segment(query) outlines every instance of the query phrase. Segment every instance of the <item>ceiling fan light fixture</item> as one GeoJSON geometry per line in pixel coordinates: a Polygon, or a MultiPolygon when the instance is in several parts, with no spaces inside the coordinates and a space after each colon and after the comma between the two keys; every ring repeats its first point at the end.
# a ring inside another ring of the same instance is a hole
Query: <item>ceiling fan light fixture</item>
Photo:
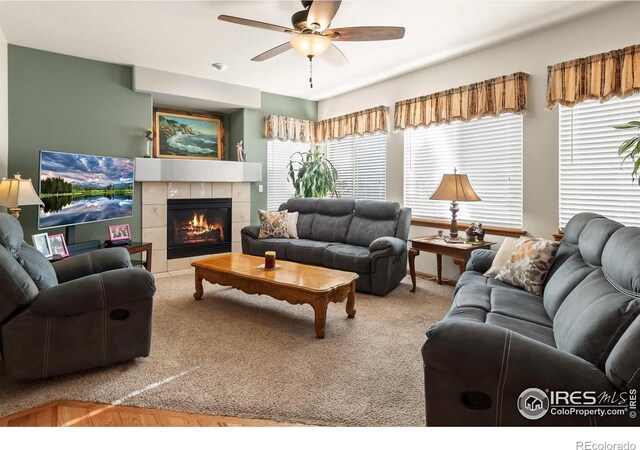
{"type": "Polygon", "coordinates": [[[328,37],[318,34],[298,34],[289,42],[295,51],[301,55],[307,57],[313,57],[321,55],[331,46],[331,41],[328,37]]]}

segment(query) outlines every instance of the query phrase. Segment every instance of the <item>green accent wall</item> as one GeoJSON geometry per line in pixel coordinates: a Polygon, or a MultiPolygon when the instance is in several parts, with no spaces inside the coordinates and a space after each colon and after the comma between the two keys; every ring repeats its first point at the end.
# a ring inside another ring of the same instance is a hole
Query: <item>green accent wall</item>
{"type": "MultiPolygon", "coordinates": [[[[267,201],[267,141],[264,137],[264,117],[270,115],[279,115],[308,120],[317,120],[318,105],[316,101],[308,100],[262,92],[261,97],[261,108],[257,110],[245,109],[243,114],[244,146],[248,161],[262,163],[262,183],[256,183],[252,183],[251,192],[251,224],[259,224],[257,209],[266,209],[267,201]],[[264,190],[261,194],[258,189],[259,184],[264,185],[264,190]]],[[[235,152],[235,145],[238,141],[231,141],[235,152]]]]}
{"type": "MultiPolygon", "coordinates": [[[[144,155],[145,144],[144,131],[152,125],[152,95],[132,92],[132,68],[11,45],[8,46],[9,153],[8,158],[9,175],[19,171],[26,178],[31,178],[38,191],[39,163],[39,150],[45,150],[122,157],[139,157],[144,155]]],[[[77,226],[77,242],[95,239],[104,240],[108,238],[107,226],[114,223],[130,223],[133,238],[139,240],[141,236],[141,183],[135,183],[133,217],[77,226]]],[[[27,242],[31,242],[31,235],[37,233],[37,210],[35,206],[25,206],[20,217],[27,242]]],[[[51,234],[64,231],[62,228],[45,230],[51,234]]]]}

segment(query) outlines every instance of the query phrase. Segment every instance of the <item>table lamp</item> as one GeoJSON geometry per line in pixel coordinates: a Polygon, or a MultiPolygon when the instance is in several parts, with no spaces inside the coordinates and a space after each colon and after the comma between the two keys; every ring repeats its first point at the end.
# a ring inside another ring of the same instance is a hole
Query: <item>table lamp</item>
{"type": "Polygon", "coordinates": [[[16,173],[13,179],[9,179],[3,178],[0,184],[0,205],[8,207],[11,214],[17,219],[21,210],[20,206],[29,205],[37,205],[44,206],[44,204],[35,191],[30,179],[21,179],[20,173],[16,173]]]}
{"type": "Polygon", "coordinates": [[[450,209],[452,216],[450,228],[450,237],[449,242],[465,242],[458,238],[457,214],[459,210],[457,202],[462,201],[479,201],[481,200],[472,188],[470,183],[466,174],[458,174],[455,168],[453,174],[444,174],[438,187],[430,197],[430,200],[446,200],[451,201],[451,205],[450,209]]]}

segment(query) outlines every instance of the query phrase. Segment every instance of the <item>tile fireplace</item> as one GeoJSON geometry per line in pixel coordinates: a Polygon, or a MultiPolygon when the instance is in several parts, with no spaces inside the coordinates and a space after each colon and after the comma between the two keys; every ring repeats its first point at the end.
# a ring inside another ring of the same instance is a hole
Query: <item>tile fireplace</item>
{"type": "Polygon", "coordinates": [[[230,252],[232,245],[232,198],[191,198],[187,199],[167,199],[167,259],[173,259],[218,253],[230,252]]]}

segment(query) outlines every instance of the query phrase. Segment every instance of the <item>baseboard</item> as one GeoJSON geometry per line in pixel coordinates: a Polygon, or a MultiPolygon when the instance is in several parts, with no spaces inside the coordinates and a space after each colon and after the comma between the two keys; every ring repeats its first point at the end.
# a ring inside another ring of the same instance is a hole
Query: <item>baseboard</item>
{"type": "MultiPolygon", "coordinates": [[[[432,274],[430,274],[423,272],[416,271],[416,276],[420,278],[435,282],[437,283],[437,276],[432,274]]],[[[442,283],[446,285],[452,286],[455,287],[457,282],[456,280],[447,280],[443,279],[442,283]]],[[[406,274],[410,275],[410,271],[408,269],[406,274]]]]}

